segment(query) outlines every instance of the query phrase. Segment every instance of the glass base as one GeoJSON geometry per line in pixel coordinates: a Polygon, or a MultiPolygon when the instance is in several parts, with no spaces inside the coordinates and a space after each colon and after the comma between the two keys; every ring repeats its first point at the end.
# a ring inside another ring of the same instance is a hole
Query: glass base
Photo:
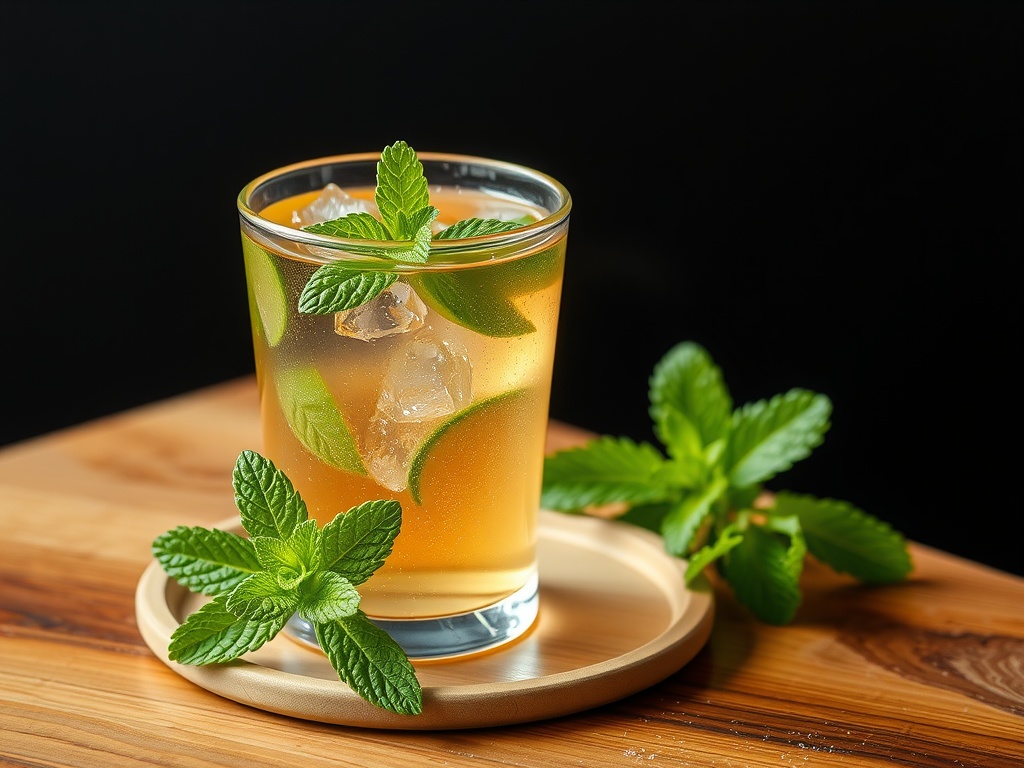
{"type": "MultiPolygon", "coordinates": [[[[521,636],[532,626],[538,614],[538,580],[536,572],[523,587],[503,600],[474,611],[442,617],[423,619],[380,619],[369,617],[373,623],[388,633],[403,649],[411,660],[432,660],[458,657],[496,648],[521,636]]],[[[320,649],[313,626],[296,614],[289,620],[284,629],[285,633],[295,641],[320,649]]]]}

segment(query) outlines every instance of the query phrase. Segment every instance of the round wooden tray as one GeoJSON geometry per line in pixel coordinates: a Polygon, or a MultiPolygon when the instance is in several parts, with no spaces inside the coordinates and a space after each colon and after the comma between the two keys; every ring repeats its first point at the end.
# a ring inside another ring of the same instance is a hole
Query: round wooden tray
{"type": "MultiPolygon", "coordinates": [[[[540,614],[533,628],[523,638],[494,651],[451,661],[416,663],[417,676],[423,688],[423,713],[415,716],[400,716],[367,703],[339,679],[324,655],[282,635],[234,663],[202,666],[182,665],[166,657],[172,631],[207,598],[192,594],[167,577],[155,560],[142,575],[136,591],[136,615],[140,632],[153,653],[182,677],[220,696],[261,709],[308,720],[372,728],[416,730],[471,728],[514,724],[565,715],[612,702],[653,685],[679,670],[697,654],[710,636],[714,612],[713,592],[703,578],[688,586],[684,584],[685,562],[665,553],[660,538],[647,531],[615,521],[543,511],[539,531],[540,614]]],[[[243,532],[237,518],[215,527],[243,532]]]]}

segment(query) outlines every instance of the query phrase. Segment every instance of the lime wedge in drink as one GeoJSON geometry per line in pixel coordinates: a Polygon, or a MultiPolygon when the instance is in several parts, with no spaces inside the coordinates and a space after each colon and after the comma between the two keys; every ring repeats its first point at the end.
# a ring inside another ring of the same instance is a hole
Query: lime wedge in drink
{"type": "Polygon", "coordinates": [[[310,366],[279,371],[276,381],[278,396],[282,411],[295,437],[312,453],[323,462],[338,469],[365,476],[367,472],[358,451],[352,433],[322,377],[316,369],[310,366]]]}
{"type": "Polygon", "coordinates": [[[431,273],[427,272],[415,277],[412,281],[421,299],[436,312],[451,321],[480,334],[493,337],[514,337],[534,332],[536,328],[530,321],[487,275],[455,273],[431,273]]]}
{"type": "Polygon", "coordinates": [[[274,347],[280,342],[285,330],[287,318],[287,300],[280,273],[268,252],[243,235],[242,239],[243,251],[249,287],[254,298],[260,327],[268,345],[274,347]]]}
{"type": "Polygon", "coordinates": [[[523,295],[539,290],[553,283],[561,275],[563,248],[559,245],[528,257],[483,267],[416,274],[410,280],[421,299],[440,315],[475,332],[491,337],[514,337],[532,333],[537,329],[514,303],[512,296],[523,295]]]}
{"type": "Polygon", "coordinates": [[[493,418],[496,410],[521,398],[526,392],[522,389],[516,389],[483,399],[456,413],[433,430],[419,446],[410,464],[408,479],[408,487],[412,498],[417,504],[421,504],[420,489],[421,475],[434,447],[449,435],[479,418],[493,418]]]}

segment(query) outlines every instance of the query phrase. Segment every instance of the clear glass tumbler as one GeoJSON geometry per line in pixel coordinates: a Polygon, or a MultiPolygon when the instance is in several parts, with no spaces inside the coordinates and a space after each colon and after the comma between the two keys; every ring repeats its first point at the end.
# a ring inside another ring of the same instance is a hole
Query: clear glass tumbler
{"type": "MultiPolygon", "coordinates": [[[[409,260],[410,243],[337,236],[303,230],[305,226],[355,213],[378,218],[389,201],[375,196],[381,154],[351,154],[312,160],[265,173],[244,187],[238,200],[261,413],[263,454],[288,475],[320,525],[370,499],[397,499],[403,510],[402,529],[386,562],[360,589],[363,611],[396,639],[412,660],[456,657],[497,647],[524,634],[538,613],[537,527],[546,429],[571,199],[566,187],[543,173],[517,165],[479,157],[425,153],[419,155],[431,205],[439,210],[426,255],[409,260]],[[320,267],[334,263],[351,279],[346,285],[373,297],[355,308],[320,313],[302,293],[320,267]],[[519,226],[493,234],[446,236],[443,229],[466,219],[498,220],[519,226]]],[[[294,638],[315,646],[313,629],[296,615],[285,630],[294,638]]]]}

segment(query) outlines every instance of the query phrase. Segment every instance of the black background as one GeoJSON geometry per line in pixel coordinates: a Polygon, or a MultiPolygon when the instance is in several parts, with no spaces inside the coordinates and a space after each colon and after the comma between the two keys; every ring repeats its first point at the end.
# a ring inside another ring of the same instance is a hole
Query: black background
{"type": "Polygon", "coordinates": [[[493,156],[539,168],[566,183],[574,200],[551,415],[594,431],[653,441],[647,413],[647,378],[658,359],[679,340],[699,341],[722,368],[737,405],[802,386],[829,395],[835,411],[824,445],[769,486],[848,500],[921,541],[1022,575],[1022,150],[1022,4],[1018,2],[849,2],[311,3],[5,3],[0,28],[0,105],[3,381],[0,443],[9,443],[253,371],[235,203],[236,192],[252,177],[284,164],[326,154],[378,150],[400,138],[417,149],[493,156]]]}

